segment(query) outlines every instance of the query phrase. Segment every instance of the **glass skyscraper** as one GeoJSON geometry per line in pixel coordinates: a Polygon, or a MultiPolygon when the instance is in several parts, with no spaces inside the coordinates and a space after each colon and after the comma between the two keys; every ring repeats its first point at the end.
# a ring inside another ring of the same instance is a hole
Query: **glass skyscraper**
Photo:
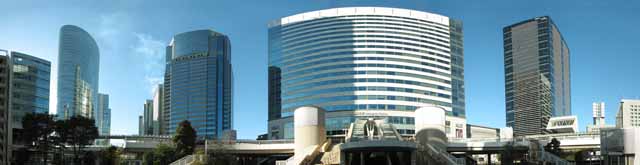
{"type": "Polygon", "coordinates": [[[29,113],[38,113],[49,114],[49,97],[50,75],[51,64],[49,61],[25,54],[17,52],[11,52],[11,99],[10,108],[12,113],[11,118],[13,128],[22,128],[22,118],[29,113]]]}
{"type": "Polygon", "coordinates": [[[559,30],[550,17],[544,16],[526,20],[503,28],[504,48],[505,88],[506,110],[506,125],[513,128],[515,136],[528,135],[543,134],[550,133],[545,129],[551,116],[566,116],[571,115],[570,76],[570,51],[559,30]]]}
{"type": "Polygon", "coordinates": [[[210,30],[196,30],[175,35],[171,42],[167,48],[165,82],[165,96],[169,102],[167,108],[169,111],[169,125],[168,130],[169,134],[174,134],[179,123],[185,120],[189,120],[200,138],[214,139],[221,137],[223,131],[232,129],[232,120],[233,116],[232,105],[232,87],[233,79],[232,74],[230,41],[227,36],[210,30]]]}
{"type": "Polygon", "coordinates": [[[98,101],[96,121],[96,125],[98,128],[100,136],[101,135],[109,135],[110,133],[111,114],[111,110],[109,106],[109,95],[100,93],[98,95],[98,101]]]}
{"type": "Polygon", "coordinates": [[[97,103],[98,99],[99,75],[99,49],[95,41],[89,33],[79,27],[72,25],[65,25],[60,30],[58,62],[57,103],[57,114],[59,119],[66,119],[72,116],[79,115],[91,118],[95,117],[97,103]]]}
{"type": "Polygon", "coordinates": [[[407,136],[414,135],[414,110],[423,106],[439,105],[447,109],[447,135],[454,137],[461,137],[465,135],[466,120],[465,118],[462,35],[462,23],[444,16],[420,11],[394,8],[374,7],[349,7],[313,11],[282,18],[269,24],[269,77],[268,91],[269,97],[269,135],[270,139],[293,138],[293,112],[297,107],[311,105],[318,106],[328,111],[326,118],[326,129],[329,136],[343,136],[350,123],[357,118],[382,118],[395,125],[400,133],[407,136]]]}

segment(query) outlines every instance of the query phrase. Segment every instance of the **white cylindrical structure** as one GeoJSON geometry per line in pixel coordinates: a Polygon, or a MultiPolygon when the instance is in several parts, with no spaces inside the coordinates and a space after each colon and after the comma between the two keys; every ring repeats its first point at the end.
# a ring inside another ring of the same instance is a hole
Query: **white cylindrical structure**
{"type": "Polygon", "coordinates": [[[310,146],[316,145],[320,145],[326,140],[325,123],[325,112],[322,108],[310,106],[305,106],[297,108],[294,112],[294,145],[295,143],[294,154],[297,155],[301,155],[301,153],[304,153],[304,149],[310,146]]]}
{"type": "Polygon", "coordinates": [[[437,106],[429,106],[427,107],[422,107],[416,110],[415,113],[415,128],[416,132],[427,128],[442,130],[444,133],[445,125],[445,109],[441,107],[437,106]]]}
{"type": "Polygon", "coordinates": [[[445,108],[437,106],[429,106],[418,108],[415,112],[415,127],[416,133],[415,138],[417,142],[423,145],[430,144],[435,147],[442,149],[446,149],[447,139],[445,132],[445,108]]]}

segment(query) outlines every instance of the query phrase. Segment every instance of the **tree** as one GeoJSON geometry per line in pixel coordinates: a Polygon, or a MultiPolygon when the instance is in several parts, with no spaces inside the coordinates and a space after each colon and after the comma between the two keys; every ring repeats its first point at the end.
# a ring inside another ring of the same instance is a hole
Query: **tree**
{"type": "Polygon", "coordinates": [[[99,156],[100,154],[101,158],[100,164],[108,165],[112,165],[119,164],[119,160],[120,152],[116,146],[112,146],[104,150],[100,151],[99,156]]]}
{"type": "Polygon", "coordinates": [[[74,116],[64,121],[64,126],[65,130],[61,130],[60,134],[61,133],[65,138],[61,140],[63,141],[68,145],[72,146],[73,151],[74,155],[74,160],[78,165],[81,161],[79,158],[80,152],[88,145],[92,144],[98,136],[98,130],[93,119],[88,118],[81,116],[74,116]]]}
{"type": "Polygon", "coordinates": [[[168,164],[176,160],[176,148],[173,147],[169,145],[163,144],[159,144],[155,150],[154,149],[154,154],[157,158],[154,162],[154,164],[168,164]]]}
{"type": "MultiPolygon", "coordinates": [[[[44,164],[47,164],[48,158],[47,154],[49,150],[55,143],[54,138],[50,138],[55,129],[55,123],[52,115],[45,114],[39,113],[31,113],[24,116],[22,122],[23,129],[21,132],[19,139],[23,141],[27,147],[35,150],[43,154],[43,160],[44,164]]],[[[28,150],[26,153],[28,154],[28,150]]]]}
{"type": "Polygon", "coordinates": [[[173,141],[176,146],[176,154],[179,158],[184,156],[193,154],[195,147],[196,140],[197,134],[195,130],[192,127],[189,121],[185,120],[181,122],[180,122],[178,127],[176,131],[176,135],[173,137],[173,141]]]}
{"type": "Polygon", "coordinates": [[[560,140],[559,142],[556,138],[552,138],[551,142],[550,142],[544,147],[546,151],[554,154],[558,156],[559,156],[561,151],[560,148],[560,140]]]}

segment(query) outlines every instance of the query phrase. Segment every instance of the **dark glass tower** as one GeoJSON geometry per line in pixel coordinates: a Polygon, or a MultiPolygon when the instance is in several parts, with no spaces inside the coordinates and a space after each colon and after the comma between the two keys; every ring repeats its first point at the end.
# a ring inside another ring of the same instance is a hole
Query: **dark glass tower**
{"type": "Polygon", "coordinates": [[[184,120],[189,120],[200,138],[214,139],[221,137],[223,131],[232,129],[232,79],[230,42],[227,36],[210,30],[196,30],[175,35],[167,49],[167,61],[165,77],[165,97],[168,98],[169,120],[169,133],[174,134],[179,123],[184,120]]]}
{"type": "Polygon", "coordinates": [[[570,85],[570,73],[569,69],[570,63],[569,49],[558,28],[548,16],[544,16],[526,20],[503,28],[504,45],[505,88],[506,104],[506,123],[508,127],[513,127],[515,136],[542,134],[549,132],[545,129],[551,116],[566,116],[571,114],[570,85]]]}
{"type": "Polygon", "coordinates": [[[99,49],[96,42],[89,33],[79,27],[71,25],[65,25],[60,30],[58,63],[57,102],[57,114],[59,119],[65,119],[77,115],[93,118],[95,118],[98,101],[99,73],[99,49]]]}

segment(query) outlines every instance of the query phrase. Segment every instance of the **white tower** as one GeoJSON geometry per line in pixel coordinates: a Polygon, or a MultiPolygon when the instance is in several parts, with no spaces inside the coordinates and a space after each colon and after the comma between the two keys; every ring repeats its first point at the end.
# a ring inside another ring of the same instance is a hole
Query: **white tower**
{"type": "Polygon", "coordinates": [[[593,114],[593,124],[596,126],[601,126],[605,125],[605,103],[603,102],[595,102],[592,104],[593,114]]]}

